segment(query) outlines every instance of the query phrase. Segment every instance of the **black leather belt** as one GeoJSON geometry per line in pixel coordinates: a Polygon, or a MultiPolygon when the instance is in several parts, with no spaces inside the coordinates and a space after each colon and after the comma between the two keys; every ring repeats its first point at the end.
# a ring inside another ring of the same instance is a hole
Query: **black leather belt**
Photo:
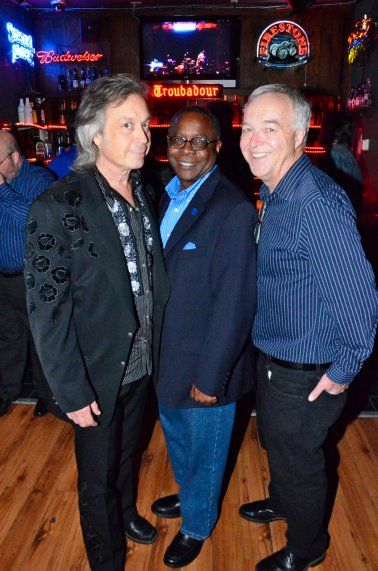
{"type": "Polygon", "coordinates": [[[312,371],[323,370],[328,369],[331,365],[331,363],[318,364],[296,363],[283,360],[274,357],[263,353],[268,362],[272,362],[282,367],[289,369],[307,371],[312,371]]]}

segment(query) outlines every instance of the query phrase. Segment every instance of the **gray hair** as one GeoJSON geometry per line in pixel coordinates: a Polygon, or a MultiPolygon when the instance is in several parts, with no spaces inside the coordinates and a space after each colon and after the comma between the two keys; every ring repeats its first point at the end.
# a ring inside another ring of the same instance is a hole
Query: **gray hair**
{"type": "Polygon", "coordinates": [[[192,105],[183,108],[177,111],[173,116],[170,122],[168,133],[169,137],[172,134],[177,123],[182,115],[190,113],[196,113],[207,117],[210,121],[212,129],[213,134],[215,139],[220,140],[221,136],[221,131],[219,122],[216,116],[210,111],[206,108],[194,105],[192,105]]]}
{"type": "Polygon", "coordinates": [[[76,140],[78,148],[78,156],[71,169],[79,172],[94,167],[98,157],[98,149],[93,140],[97,133],[103,133],[105,122],[105,114],[108,107],[121,105],[130,95],[135,94],[145,97],[147,92],[146,86],[142,83],[126,74],[116,74],[108,76],[101,77],[88,86],[85,91],[76,114],[76,140]]]}
{"type": "Polygon", "coordinates": [[[290,98],[293,106],[294,116],[294,121],[293,128],[303,130],[305,131],[305,138],[303,143],[305,143],[308,133],[311,116],[311,106],[301,91],[297,90],[297,89],[285,84],[268,84],[256,88],[250,95],[247,102],[246,107],[258,97],[266,93],[274,93],[286,95],[290,98]]]}

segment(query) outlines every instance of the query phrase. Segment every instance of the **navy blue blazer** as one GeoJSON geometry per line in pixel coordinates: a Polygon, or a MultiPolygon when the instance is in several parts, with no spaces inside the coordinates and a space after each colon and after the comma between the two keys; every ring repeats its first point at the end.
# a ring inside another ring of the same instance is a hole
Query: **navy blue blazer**
{"type": "MultiPolygon", "coordinates": [[[[163,251],[172,293],[165,310],[163,324],[159,371],[155,381],[159,400],[167,406],[178,408],[202,407],[190,397],[190,390],[193,383],[205,394],[219,397],[219,405],[224,405],[237,400],[254,387],[254,364],[251,331],[256,308],[256,248],[253,234],[257,218],[255,207],[244,194],[216,169],[199,189],[175,227],[163,251]]],[[[170,202],[166,194],[162,199],[161,218],[170,202]]]]}

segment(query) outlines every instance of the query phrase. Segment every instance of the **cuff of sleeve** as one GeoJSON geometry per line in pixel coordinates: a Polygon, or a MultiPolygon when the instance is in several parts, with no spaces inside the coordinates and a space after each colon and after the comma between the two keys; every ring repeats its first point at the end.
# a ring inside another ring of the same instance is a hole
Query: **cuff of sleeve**
{"type": "Polygon", "coordinates": [[[326,373],[330,380],[336,383],[343,384],[348,384],[352,382],[357,373],[347,373],[338,368],[334,363],[333,363],[327,371],[326,373]]]}

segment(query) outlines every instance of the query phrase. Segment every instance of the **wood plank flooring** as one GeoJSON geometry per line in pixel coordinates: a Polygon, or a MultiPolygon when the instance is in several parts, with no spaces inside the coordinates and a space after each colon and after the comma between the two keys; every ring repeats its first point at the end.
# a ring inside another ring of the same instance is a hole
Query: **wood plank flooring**
{"type": "MultiPolygon", "coordinates": [[[[0,571],[89,571],[82,541],[76,502],[76,471],[73,453],[73,441],[71,428],[51,415],[41,418],[32,417],[33,407],[29,405],[15,405],[9,414],[0,419],[0,571]]],[[[378,571],[378,419],[358,419],[350,423],[338,444],[338,450],[341,459],[338,467],[339,483],[333,512],[329,527],[332,539],[325,562],[316,569],[320,571],[378,571]]],[[[251,417],[224,500],[221,517],[210,539],[206,541],[199,557],[191,565],[186,567],[187,571],[253,571],[258,560],[285,545],[285,522],[275,522],[270,525],[257,525],[243,520],[237,515],[240,503],[263,497],[266,492],[269,474],[265,453],[258,443],[255,419],[251,417]]],[[[157,421],[141,462],[138,506],[140,512],[159,528],[159,538],[153,546],[145,546],[129,542],[126,569],[130,571],[166,571],[167,567],[162,562],[164,552],[179,528],[180,520],[164,520],[154,517],[149,508],[154,499],[176,491],[159,422],[157,421]]]]}

